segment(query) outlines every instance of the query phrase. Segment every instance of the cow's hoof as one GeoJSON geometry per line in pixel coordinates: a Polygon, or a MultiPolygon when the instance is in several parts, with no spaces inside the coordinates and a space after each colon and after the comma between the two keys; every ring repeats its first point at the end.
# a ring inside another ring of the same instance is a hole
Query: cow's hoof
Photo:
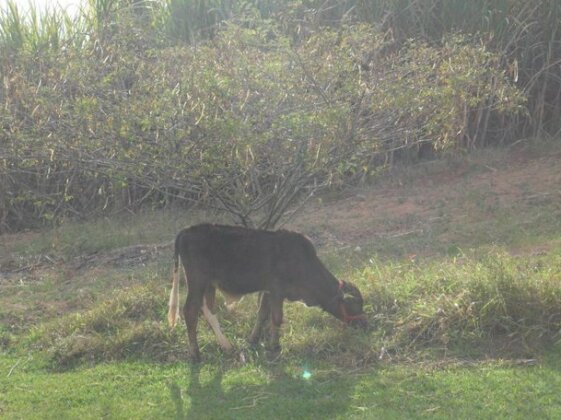
{"type": "Polygon", "coordinates": [[[271,348],[267,349],[266,357],[269,362],[275,362],[279,361],[281,355],[281,351],[280,347],[275,347],[277,348],[271,348]]]}
{"type": "Polygon", "coordinates": [[[249,348],[252,349],[257,349],[260,347],[260,343],[259,339],[253,339],[251,337],[248,341],[249,348]]]}

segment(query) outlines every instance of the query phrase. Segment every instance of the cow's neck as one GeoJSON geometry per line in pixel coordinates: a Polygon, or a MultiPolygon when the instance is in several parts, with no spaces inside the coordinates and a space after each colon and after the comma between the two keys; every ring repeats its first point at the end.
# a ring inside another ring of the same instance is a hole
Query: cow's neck
{"type": "Polygon", "coordinates": [[[318,288],[318,303],[321,308],[325,311],[331,314],[337,318],[341,320],[340,305],[340,299],[341,297],[340,282],[331,276],[327,278],[323,286],[318,288]]]}

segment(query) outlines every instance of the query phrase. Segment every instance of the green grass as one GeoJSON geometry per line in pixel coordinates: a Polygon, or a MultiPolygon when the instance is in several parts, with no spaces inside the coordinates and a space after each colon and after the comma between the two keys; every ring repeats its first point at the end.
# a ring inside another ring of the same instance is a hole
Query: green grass
{"type": "Polygon", "coordinates": [[[336,369],[329,365],[267,364],[252,364],[235,368],[209,364],[194,368],[181,363],[163,364],[128,362],[104,364],[63,373],[52,373],[33,366],[34,362],[0,355],[0,414],[4,418],[186,418],[284,418],[416,418],[423,417],[452,418],[556,418],[561,412],[561,397],[558,390],[561,385],[558,360],[553,357],[536,366],[514,366],[498,363],[482,363],[469,366],[453,365],[437,368],[416,364],[386,365],[352,371],[336,369]],[[311,372],[309,380],[301,377],[305,368],[311,372]]]}

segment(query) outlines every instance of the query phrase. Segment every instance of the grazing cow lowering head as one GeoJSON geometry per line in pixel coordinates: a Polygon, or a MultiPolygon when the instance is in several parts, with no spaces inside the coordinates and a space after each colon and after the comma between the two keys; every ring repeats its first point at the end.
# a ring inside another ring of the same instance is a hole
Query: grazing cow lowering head
{"type": "Polygon", "coordinates": [[[223,349],[230,350],[232,346],[221,331],[216,317],[212,312],[216,288],[220,289],[225,295],[239,296],[250,293],[261,292],[257,320],[249,339],[251,345],[259,343],[265,321],[271,320],[271,345],[274,350],[279,350],[279,332],[283,319],[283,303],[285,299],[302,301],[309,306],[317,306],[351,326],[366,326],[366,319],[363,310],[363,299],[358,289],[350,283],[337,280],[325,267],[319,259],[311,242],[302,235],[286,231],[269,231],[219,225],[201,224],[183,230],[176,236],[173,284],[170,296],[168,319],[171,326],[175,325],[179,315],[179,300],[178,269],[180,259],[185,270],[188,293],[184,309],[184,316],[188,333],[191,357],[197,363],[200,359],[196,328],[201,309],[223,349]]]}

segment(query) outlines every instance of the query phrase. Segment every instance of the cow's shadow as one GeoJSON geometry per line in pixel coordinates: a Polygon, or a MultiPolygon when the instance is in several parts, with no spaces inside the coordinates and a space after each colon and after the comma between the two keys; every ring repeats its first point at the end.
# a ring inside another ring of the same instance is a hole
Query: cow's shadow
{"type": "Polygon", "coordinates": [[[302,376],[286,372],[294,368],[287,368],[283,364],[267,363],[258,363],[242,367],[238,366],[229,368],[225,366],[191,365],[186,366],[186,381],[179,380],[168,383],[171,399],[175,408],[175,419],[245,418],[249,415],[255,418],[270,417],[279,418],[292,417],[296,414],[298,418],[317,418],[322,417],[318,411],[324,414],[329,413],[330,417],[348,412],[352,392],[355,384],[353,379],[348,376],[338,378],[336,373],[320,374],[318,378],[302,376]],[[335,396],[333,392],[333,383],[337,383],[335,396]]]}

